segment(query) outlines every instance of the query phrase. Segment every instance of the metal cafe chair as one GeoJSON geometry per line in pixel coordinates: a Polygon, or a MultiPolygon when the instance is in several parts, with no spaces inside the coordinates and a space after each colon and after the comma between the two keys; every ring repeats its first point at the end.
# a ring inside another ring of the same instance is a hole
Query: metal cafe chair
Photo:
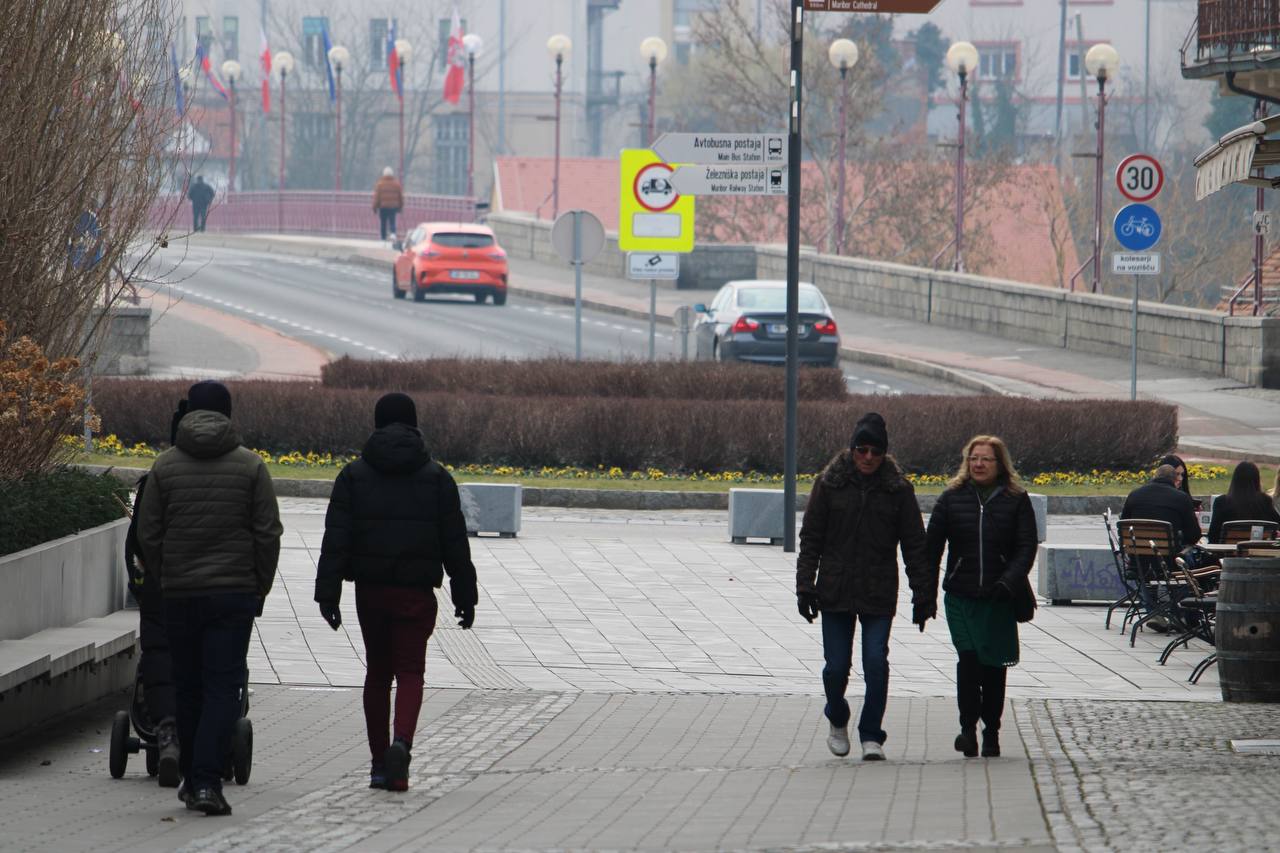
{"type": "Polygon", "coordinates": [[[1174,650],[1180,646],[1187,646],[1192,639],[1204,641],[1211,646],[1215,645],[1214,630],[1214,620],[1216,616],[1216,592],[1208,590],[1204,585],[1206,580],[1220,572],[1220,569],[1208,571],[1194,572],[1179,558],[1174,558],[1180,585],[1184,585],[1189,594],[1177,600],[1177,607],[1181,615],[1182,631],[1167,644],[1159,659],[1160,664],[1164,665],[1174,650]]]}
{"type": "Polygon", "coordinates": [[[1138,592],[1140,583],[1136,567],[1124,557],[1113,526],[1111,509],[1107,508],[1103,515],[1109,545],[1120,582],[1125,591],[1123,595],[1108,606],[1104,624],[1106,629],[1110,628],[1113,613],[1120,608],[1124,608],[1121,630],[1126,630],[1130,621],[1140,615],[1142,605],[1138,592]]]}
{"type": "Polygon", "coordinates": [[[1123,519],[1117,523],[1117,531],[1125,561],[1137,579],[1139,607],[1143,612],[1131,623],[1130,646],[1135,646],[1137,630],[1158,616],[1181,625],[1181,615],[1174,612],[1171,595],[1175,586],[1171,579],[1174,569],[1173,561],[1179,549],[1176,535],[1170,523],[1151,519],[1123,519]],[[1145,601],[1142,595],[1144,589],[1147,593],[1145,601]]]}
{"type": "Polygon", "coordinates": [[[1220,535],[1223,544],[1236,544],[1246,541],[1275,540],[1280,529],[1280,524],[1267,520],[1237,520],[1223,523],[1220,535]]]}

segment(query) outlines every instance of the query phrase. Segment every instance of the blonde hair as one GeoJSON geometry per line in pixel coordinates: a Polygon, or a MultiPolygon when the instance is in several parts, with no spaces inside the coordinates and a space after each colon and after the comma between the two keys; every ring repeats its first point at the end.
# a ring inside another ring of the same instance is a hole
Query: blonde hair
{"type": "Polygon", "coordinates": [[[1013,465],[1009,451],[1002,439],[991,435],[978,435],[970,439],[962,452],[961,464],[956,474],[948,483],[948,489],[959,488],[971,482],[972,478],[969,468],[969,457],[976,446],[985,444],[991,446],[998,465],[997,482],[1012,494],[1020,494],[1026,491],[1013,465]]]}

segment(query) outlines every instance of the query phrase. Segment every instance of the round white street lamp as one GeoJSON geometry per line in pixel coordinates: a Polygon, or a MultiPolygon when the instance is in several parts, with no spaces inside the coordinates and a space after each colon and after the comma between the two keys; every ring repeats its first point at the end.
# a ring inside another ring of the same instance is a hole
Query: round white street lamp
{"type": "Polygon", "coordinates": [[[834,41],[828,49],[828,56],[830,63],[844,74],[858,62],[859,56],[859,50],[857,44],[848,39],[841,38],[834,41]]]}
{"type": "Polygon", "coordinates": [[[972,73],[979,65],[979,54],[974,45],[966,41],[954,42],[948,49],[945,55],[945,63],[950,70],[963,78],[972,73]]]}
{"type": "Polygon", "coordinates": [[[395,39],[395,49],[401,63],[407,63],[412,59],[413,49],[411,42],[407,39],[395,39]]]}
{"type": "Polygon", "coordinates": [[[572,48],[572,41],[567,35],[561,34],[555,34],[548,39],[546,46],[548,51],[557,64],[562,63],[568,56],[572,48]]]}
{"type": "Polygon", "coordinates": [[[1090,75],[1102,80],[1108,80],[1113,79],[1119,67],[1120,59],[1118,52],[1111,44],[1094,44],[1086,53],[1085,60],[1086,69],[1090,75]]]}
{"type": "Polygon", "coordinates": [[[553,207],[552,218],[555,219],[558,215],[560,156],[560,137],[562,86],[562,66],[572,47],[571,39],[566,34],[558,33],[551,36],[546,43],[547,50],[555,62],[555,130],[552,202],[553,207]]]}
{"type": "Polygon", "coordinates": [[[640,47],[642,57],[648,65],[652,67],[662,63],[668,55],[668,48],[664,40],[659,37],[651,36],[642,40],[640,47]]]}
{"type": "Polygon", "coordinates": [[[467,33],[462,39],[464,51],[468,57],[476,57],[483,49],[483,38],[479,35],[475,33],[467,33]]]}

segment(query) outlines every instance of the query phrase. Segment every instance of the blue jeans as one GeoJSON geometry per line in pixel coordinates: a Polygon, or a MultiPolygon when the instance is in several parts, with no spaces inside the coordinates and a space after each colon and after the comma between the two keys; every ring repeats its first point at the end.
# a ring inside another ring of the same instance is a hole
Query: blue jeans
{"type": "MultiPolygon", "coordinates": [[[[858,725],[859,740],[884,744],[887,734],[881,727],[887,702],[889,674],[888,655],[892,617],[859,615],[856,619],[862,623],[862,666],[865,685],[864,702],[858,725]]],[[[847,726],[851,715],[850,706],[845,698],[852,662],[852,649],[855,631],[855,614],[822,611],[821,618],[825,662],[823,680],[827,703],[823,711],[832,724],[838,727],[847,726]]]]}
{"type": "Polygon", "coordinates": [[[247,593],[221,593],[191,597],[170,597],[165,599],[165,616],[172,657],[172,674],[176,689],[177,729],[180,747],[180,770],[190,789],[205,787],[222,790],[222,774],[228,739],[242,710],[242,689],[246,679],[246,658],[253,622],[258,609],[258,596],[247,593]]]}

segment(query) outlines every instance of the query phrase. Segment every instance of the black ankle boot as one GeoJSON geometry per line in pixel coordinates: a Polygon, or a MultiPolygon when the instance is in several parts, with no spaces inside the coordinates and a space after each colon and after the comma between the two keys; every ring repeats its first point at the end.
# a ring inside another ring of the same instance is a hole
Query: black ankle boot
{"type": "Polygon", "coordinates": [[[955,750],[962,753],[966,757],[978,757],[979,750],[976,732],[976,728],[964,728],[956,738],[954,744],[955,750]]]}
{"type": "Polygon", "coordinates": [[[983,732],[981,755],[984,757],[999,757],[1001,753],[999,741],[998,730],[989,728],[985,728],[983,732]]]}

